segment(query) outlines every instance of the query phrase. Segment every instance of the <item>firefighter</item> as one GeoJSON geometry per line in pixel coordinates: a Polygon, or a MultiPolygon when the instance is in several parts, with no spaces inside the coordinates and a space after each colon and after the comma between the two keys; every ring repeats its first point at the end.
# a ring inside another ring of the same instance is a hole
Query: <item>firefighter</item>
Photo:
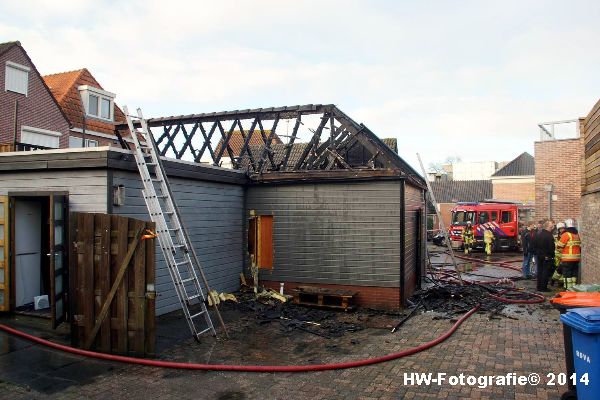
{"type": "Polygon", "coordinates": [[[561,236],[557,246],[561,249],[561,260],[559,266],[559,270],[563,276],[564,288],[569,290],[573,285],[577,284],[577,278],[579,270],[579,265],[581,257],[581,244],[579,235],[572,219],[567,219],[565,222],[565,230],[561,236]]]}
{"type": "Polygon", "coordinates": [[[474,232],[471,221],[467,221],[467,225],[465,227],[462,232],[462,238],[464,250],[465,255],[466,254],[471,254],[474,238],[474,232]]]}
{"type": "Polygon", "coordinates": [[[489,257],[492,253],[492,245],[495,239],[493,231],[489,228],[484,229],[484,234],[485,252],[489,257]]]}
{"type": "Polygon", "coordinates": [[[551,286],[554,286],[555,282],[559,285],[564,282],[559,267],[561,261],[562,249],[559,245],[560,237],[564,233],[565,229],[565,225],[562,221],[556,224],[556,229],[557,233],[555,239],[555,260],[554,264],[555,266],[555,270],[551,278],[551,286]]]}

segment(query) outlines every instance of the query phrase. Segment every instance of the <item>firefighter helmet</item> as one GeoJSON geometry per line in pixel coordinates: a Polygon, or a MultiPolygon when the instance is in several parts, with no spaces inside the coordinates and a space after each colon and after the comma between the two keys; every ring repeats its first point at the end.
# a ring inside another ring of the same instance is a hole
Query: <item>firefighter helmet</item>
{"type": "Polygon", "coordinates": [[[574,223],[573,219],[567,219],[566,218],[565,223],[566,228],[574,228],[574,223]]]}
{"type": "Polygon", "coordinates": [[[558,222],[556,226],[557,229],[564,229],[566,227],[565,223],[561,222],[558,222]]]}

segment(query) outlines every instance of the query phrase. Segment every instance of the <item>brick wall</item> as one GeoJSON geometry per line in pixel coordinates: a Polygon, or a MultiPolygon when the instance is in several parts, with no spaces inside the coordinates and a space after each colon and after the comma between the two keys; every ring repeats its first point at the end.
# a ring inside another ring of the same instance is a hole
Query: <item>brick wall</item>
{"type": "Polygon", "coordinates": [[[582,203],[582,218],[580,230],[582,245],[582,258],[581,275],[582,283],[600,283],[600,224],[597,219],[600,215],[600,192],[585,194],[581,199],[582,203]]]}
{"type": "Polygon", "coordinates": [[[500,200],[515,201],[528,204],[532,204],[536,201],[535,192],[535,182],[528,182],[522,183],[517,179],[513,182],[509,183],[504,181],[509,179],[504,179],[499,181],[495,180],[492,181],[493,185],[493,199],[500,200]]]}
{"type": "MultiPolygon", "coordinates": [[[[332,284],[321,284],[323,283],[314,284],[294,282],[285,282],[284,291],[285,294],[291,295],[293,289],[299,286],[314,286],[324,288],[356,291],[358,294],[355,300],[357,305],[361,307],[380,309],[399,309],[401,304],[400,297],[400,288],[365,286],[342,285],[332,284]]],[[[260,285],[279,291],[281,282],[260,280],[260,285]]]]}
{"type": "Polygon", "coordinates": [[[535,142],[535,187],[536,215],[540,218],[547,218],[549,206],[548,194],[545,190],[545,185],[553,184],[553,194],[557,197],[552,202],[552,216],[554,220],[561,221],[568,218],[579,219],[581,215],[581,191],[583,175],[582,174],[584,150],[583,138],[535,142]]]}
{"type": "Polygon", "coordinates": [[[27,126],[64,133],[60,140],[60,148],[68,148],[68,139],[69,125],[30,60],[21,46],[14,46],[0,56],[0,143],[12,143],[14,131],[14,118],[15,100],[18,101],[17,129],[18,133],[17,141],[20,141],[21,126],[27,126]],[[5,91],[5,69],[6,61],[11,61],[31,68],[28,79],[28,96],[21,94],[5,91]]]}

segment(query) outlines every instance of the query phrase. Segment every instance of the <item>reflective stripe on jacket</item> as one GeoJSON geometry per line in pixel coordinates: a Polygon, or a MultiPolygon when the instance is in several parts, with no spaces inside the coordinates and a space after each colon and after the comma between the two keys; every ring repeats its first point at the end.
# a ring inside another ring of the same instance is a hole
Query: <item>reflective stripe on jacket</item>
{"type": "Polygon", "coordinates": [[[581,244],[580,239],[578,234],[574,234],[570,232],[565,232],[561,237],[558,246],[562,249],[561,258],[561,262],[579,262],[581,258],[581,244]]]}
{"type": "Polygon", "coordinates": [[[474,232],[473,228],[467,229],[469,228],[465,227],[462,232],[462,235],[461,235],[464,242],[472,243],[474,238],[474,232]]]}

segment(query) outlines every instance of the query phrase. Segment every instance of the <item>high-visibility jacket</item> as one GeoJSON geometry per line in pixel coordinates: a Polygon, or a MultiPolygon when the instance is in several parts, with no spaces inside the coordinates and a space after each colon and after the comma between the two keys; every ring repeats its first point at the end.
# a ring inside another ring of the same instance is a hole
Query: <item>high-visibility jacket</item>
{"type": "Polygon", "coordinates": [[[557,266],[560,264],[562,255],[562,249],[560,246],[560,238],[557,239],[559,240],[555,240],[555,266],[557,266]]]}
{"type": "Polygon", "coordinates": [[[474,239],[474,231],[472,227],[465,226],[465,227],[462,232],[462,238],[463,242],[468,244],[472,244],[474,239]]]}
{"type": "Polygon", "coordinates": [[[488,229],[484,231],[484,243],[492,243],[494,239],[494,235],[492,231],[488,229]]]}
{"type": "Polygon", "coordinates": [[[581,258],[581,244],[579,236],[580,235],[569,232],[564,232],[561,237],[558,243],[558,247],[562,248],[561,257],[561,262],[579,262],[581,258]]]}

